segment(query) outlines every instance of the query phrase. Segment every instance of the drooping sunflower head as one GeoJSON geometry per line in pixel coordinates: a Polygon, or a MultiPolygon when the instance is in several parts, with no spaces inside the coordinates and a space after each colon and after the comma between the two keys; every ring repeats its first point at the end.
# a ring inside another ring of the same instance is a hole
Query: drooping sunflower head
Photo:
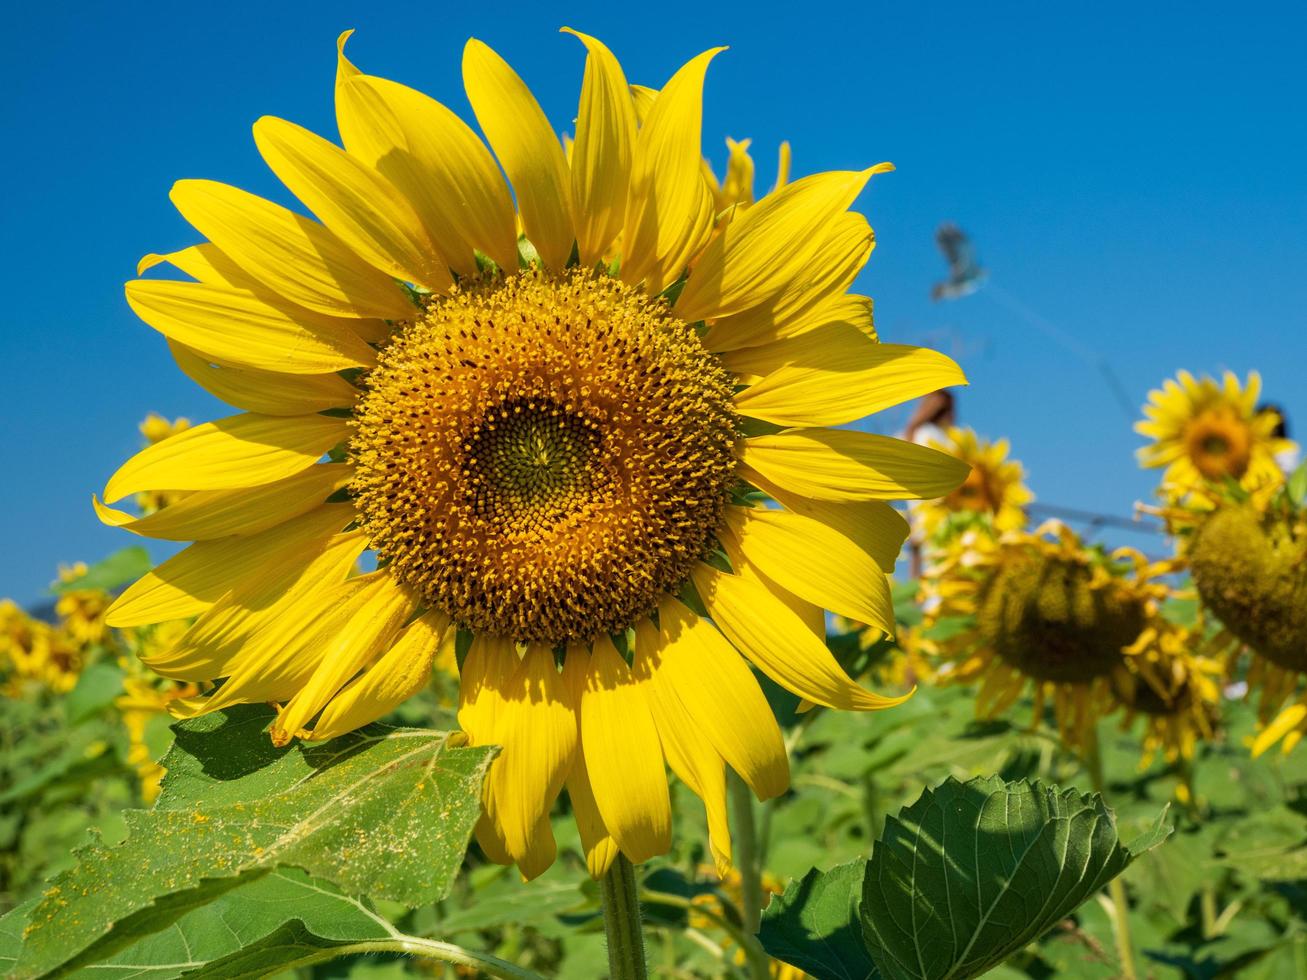
{"type": "Polygon", "coordinates": [[[538,875],[555,855],[547,811],[566,784],[592,872],[602,874],[618,851],[640,861],[669,847],[668,763],[705,802],[717,866],[729,862],[723,775],[728,764],[762,797],[783,791],[788,769],[779,729],[744,659],[814,704],[864,711],[896,703],[854,684],[824,645],[825,609],[894,632],[887,576],[908,529],[888,501],[944,495],[961,483],[967,468],[946,453],[839,426],[964,379],[952,360],[927,350],[877,342],[868,298],[848,292],[875,244],[869,225],[850,208],[878,167],[787,179],[755,201],[744,143],[736,145],[726,186],[709,180],[701,154],[702,84],[715,49],[688,62],[659,91],[631,85],[604,44],[577,34],[588,49],[574,136],[566,150],[524,82],[494,51],[474,40],[464,49],[464,86],[488,145],[447,107],[401,84],[362,73],[340,53],[335,87],[340,146],[281,119],[260,119],[254,137],[263,158],[314,218],[213,181],[179,181],[171,199],[207,241],[141,265],[175,267],[189,280],[141,278],[126,286],[132,309],[166,337],[181,370],[241,413],[183,430],[132,458],[108,481],[107,503],[147,490],[178,495],[165,509],[139,517],[95,503],[103,520],[139,534],[194,543],[116,599],[109,622],[120,627],[196,616],[177,643],[144,657],[163,676],[217,688],[169,704],[183,717],[249,701],[278,703],[273,739],[329,738],[379,718],[418,689],[453,645],[467,652],[460,671],[459,722],[471,743],[502,746],[488,779],[478,839],[489,856],[538,875]]]}
{"type": "Polygon", "coordinates": [[[923,534],[930,540],[951,528],[965,528],[978,519],[1001,532],[1016,530],[1026,525],[1025,507],[1035,498],[1024,482],[1024,471],[1019,461],[1009,459],[1010,445],[1007,439],[991,441],[980,438],[973,430],[955,427],[948,430],[946,442],[934,446],[966,463],[971,469],[964,482],[950,494],[918,506],[923,534]]]}
{"type": "Polygon", "coordinates": [[[1283,478],[1275,455],[1293,447],[1291,442],[1274,434],[1280,420],[1274,412],[1256,410],[1261,384],[1258,372],[1251,372],[1244,384],[1230,371],[1219,381],[1209,376],[1198,378],[1183,370],[1175,378],[1166,380],[1161,388],[1151,391],[1144,409],[1145,418],[1134,425],[1137,432],[1153,441],[1138,451],[1141,465],[1147,468],[1164,468],[1161,493],[1170,500],[1178,500],[1203,489],[1213,493],[1231,479],[1250,492],[1278,485],[1283,478]]]}
{"type": "Polygon", "coordinates": [[[988,718],[1003,712],[1018,699],[1028,683],[1034,686],[1037,719],[1050,696],[1063,737],[1070,745],[1080,744],[1093,720],[1114,708],[1112,680],[1127,669],[1126,659],[1143,631],[1156,616],[1158,599],[1167,595],[1166,587],[1151,580],[1165,568],[1148,566],[1139,554],[1125,550],[1110,555],[1086,546],[1065,526],[1052,521],[1033,533],[1014,532],[998,537],[982,534],[961,535],[928,573],[927,638],[936,635],[935,644],[946,664],[936,676],[947,681],[981,681],[977,712],[988,718]]]}

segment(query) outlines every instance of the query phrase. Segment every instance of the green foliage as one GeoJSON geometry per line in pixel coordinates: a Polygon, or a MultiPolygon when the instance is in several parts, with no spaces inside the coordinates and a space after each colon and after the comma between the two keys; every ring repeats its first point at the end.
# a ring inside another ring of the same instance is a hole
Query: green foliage
{"type": "Polygon", "coordinates": [[[767,909],[760,937],[768,952],[825,980],[874,976],[930,979],[979,977],[1052,927],[1120,873],[1134,858],[1160,843],[1170,831],[1159,818],[1151,831],[1128,846],[1120,844],[1113,815],[1100,798],[1023,781],[1012,783],[990,776],[962,783],[952,778],[888,820],[869,862],[855,861],[823,874],[812,871],[767,909]]]}
{"type": "Polygon", "coordinates": [[[294,866],[331,880],[347,890],[416,906],[445,896],[456,873],[479,812],[479,788],[494,750],[451,747],[447,733],[370,727],[322,746],[274,749],[263,732],[272,715],[265,708],[245,707],[179,725],[177,743],[164,761],[168,771],[162,795],[154,810],[126,812],[127,838],[114,846],[96,841],[77,852],[78,865],[55,877],[30,916],[16,975],[36,977],[61,967],[100,960],[276,868],[294,866]]]}
{"type": "Polygon", "coordinates": [[[51,586],[51,591],[57,594],[83,590],[101,590],[111,592],[141,577],[152,568],[153,564],[146,549],[140,546],[130,546],[115,552],[90,567],[81,575],[66,581],[57,582],[51,586]]]}

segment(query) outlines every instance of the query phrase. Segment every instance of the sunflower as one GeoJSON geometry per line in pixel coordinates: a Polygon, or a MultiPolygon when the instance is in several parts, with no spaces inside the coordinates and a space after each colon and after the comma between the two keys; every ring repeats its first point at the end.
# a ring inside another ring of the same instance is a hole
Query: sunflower
{"type": "Polygon", "coordinates": [[[989,441],[982,439],[971,429],[950,427],[946,442],[931,445],[965,462],[971,469],[963,484],[946,496],[916,505],[913,514],[921,522],[921,534],[925,540],[932,540],[951,522],[966,524],[979,517],[1001,532],[1017,530],[1026,525],[1025,506],[1033,500],[1033,495],[1023,482],[1024,469],[1018,461],[1009,459],[1010,446],[1008,440],[989,441]]]}
{"type": "Polygon", "coordinates": [[[978,683],[977,716],[990,719],[1007,711],[1029,687],[1033,692],[1036,725],[1050,700],[1062,741],[1073,750],[1085,747],[1097,720],[1120,705],[1116,691],[1134,682],[1128,660],[1143,648],[1137,646],[1145,629],[1157,622],[1159,601],[1167,597],[1168,589],[1153,579],[1172,569],[1169,563],[1149,565],[1141,554],[1126,548],[1109,555],[1085,546],[1071,528],[1051,520],[1032,533],[1018,531],[999,536],[974,530],[958,537],[926,575],[926,632],[944,659],[935,679],[941,683],[978,683]]]}
{"type": "Polygon", "coordinates": [[[502,746],[487,781],[477,839],[490,858],[537,876],[555,859],[549,808],[566,786],[592,874],[602,876],[619,852],[638,863],[670,847],[667,765],[705,801],[717,866],[729,864],[724,766],[731,766],[761,799],[785,790],[789,771],[780,732],[748,662],[815,704],[865,711],[897,703],[853,684],[821,641],[824,608],[893,630],[887,577],[906,530],[888,501],[950,493],[966,468],[940,451],[835,426],[964,379],[952,360],[931,351],[876,343],[861,328],[866,304],[846,292],[874,245],[866,219],[848,209],[877,168],[806,176],[757,201],[720,229],[700,156],[702,83],[717,48],[692,59],[658,91],[630,88],[615,57],[597,39],[576,34],[588,51],[570,160],[524,81],[487,45],[469,40],[462,59],[466,93],[495,156],[457,115],[414,89],[361,72],[344,56],[342,35],[334,96],[344,149],[287,121],[265,117],[254,125],[255,144],[272,170],[318,220],[212,180],[181,180],[171,200],[207,242],[141,264],[171,264],[195,281],[140,279],[126,284],[129,305],[166,338],[182,371],[242,412],[191,428],[135,455],[108,480],[105,502],[159,489],[186,495],[142,519],[95,504],[104,521],[144,535],[195,542],[126,590],[109,611],[116,627],[197,616],[176,645],[146,661],[163,676],[221,686],[171,707],[185,717],[248,701],[277,703],[272,740],[328,739],[381,717],[421,687],[451,630],[461,651],[458,721],[470,743],[502,746]],[[376,570],[355,570],[366,551],[376,570]]]}
{"type": "Polygon", "coordinates": [[[15,699],[39,692],[67,693],[75,686],[83,667],[84,651],[62,628],[32,617],[11,600],[3,598],[0,602],[0,695],[15,699]]]}
{"type": "MultiPolygon", "coordinates": [[[[1203,645],[1200,634],[1159,614],[1125,651],[1127,671],[1116,671],[1110,676],[1114,695],[1124,710],[1123,729],[1143,718],[1144,735],[1141,768],[1147,767],[1159,750],[1167,763],[1193,759],[1198,741],[1213,739],[1219,714],[1223,671],[1219,662],[1195,652],[1203,645]]],[[[1181,788],[1182,802],[1189,803],[1187,786],[1181,788]]]]}
{"type": "Polygon", "coordinates": [[[1227,371],[1220,382],[1208,375],[1198,379],[1183,369],[1175,379],[1166,379],[1161,389],[1152,390],[1143,410],[1146,418],[1136,423],[1134,430],[1154,441],[1137,452],[1142,467],[1164,468],[1161,493],[1172,502],[1190,497],[1197,490],[1209,496],[1231,480],[1251,493],[1273,489],[1284,480],[1275,455],[1295,447],[1291,441],[1274,435],[1279,419],[1275,412],[1256,410],[1261,384],[1259,373],[1251,371],[1243,385],[1233,373],[1227,371]]]}

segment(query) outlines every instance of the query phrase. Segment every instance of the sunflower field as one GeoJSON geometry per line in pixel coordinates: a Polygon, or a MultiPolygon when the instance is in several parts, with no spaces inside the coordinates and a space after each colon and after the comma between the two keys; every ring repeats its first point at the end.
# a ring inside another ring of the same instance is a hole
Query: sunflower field
{"type": "Polygon", "coordinates": [[[867,419],[969,383],[955,359],[878,331],[871,298],[852,291],[876,243],[858,196],[892,164],[797,175],[783,146],[774,187],[757,193],[748,141],[731,141],[725,174],[701,155],[707,49],[654,88],[633,84],[604,42],[568,29],[585,58],[575,119],[563,139],[509,62],[476,39],[465,46],[461,74],[474,119],[352,62],[340,35],[333,95],[339,141],[270,115],[253,125],[257,153],[310,217],[219,180],[179,179],[169,195],[197,244],[142,258],[125,301],[185,377],[232,409],[203,423],[153,414],[140,423],[141,449],[112,473],[85,473],[96,514],[123,546],[95,563],[62,566],[42,607],[0,606],[0,969],[13,978],[493,977],[500,978],[1129,978],[1307,977],[1307,654],[1307,472],[1256,374],[1161,378],[1138,419],[1138,464],[1157,476],[1156,493],[1137,505],[1165,554],[1112,547],[1040,511],[1011,445],[935,416],[895,437],[867,430],[867,419]],[[136,538],[177,543],[162,562],[136,538]]]}

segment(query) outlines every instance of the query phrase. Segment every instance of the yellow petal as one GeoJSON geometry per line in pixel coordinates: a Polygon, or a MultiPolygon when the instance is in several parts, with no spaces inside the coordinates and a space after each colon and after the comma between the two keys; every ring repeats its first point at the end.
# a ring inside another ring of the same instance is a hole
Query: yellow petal
{"type": "Polygon", "coordinates": [[[433,609],[409,625],[385,654],[374,664],[337,694],[323,710],[307,737],[313,740],[327,740],[354,730],[381,718],[424,688],[429,681],[434,661],[451,622],[444,613],[433,609]]]}
{"type": "Polygon", "coordinates": [[[441,292],[453,283],[449,271],[420,219],[399,191],[377,172],[332,143],[291,122],[265,115],[253,127],[255,143],[269,168],[353,252],[378,269],[395,278],[441,292]]]}
{"type": "Polygon", "coordinates": [[[390,328],[386,321],[376,318],[328,316],[292,302],[247,273],[210,242],[165,254],[148,254],[138,263],[137,276],[143,276],[146,271],[165,261],[199,282],[253,293],[259,301],[287,313],[295,321],[309,327],[319,325],[328,335],[350,330],[369,342],[381,342],[389,336],[390,328]]]}
{"type": "Polygon", "coordinates": [[[647,701],[646,685],[633,678],[627,665],[606,636],[594,642],[580,704],[581,741],[595,801],[607,829],[625,855],[636,864],[666,852],[670,847],[670,803],[660,742],[647,701]]]}
{"type": "Polygon", "coordinates": [[[794,512],[822,522],[853,542],[873,558],[886,573],[894,572],[900,551],[910,531],[908,521],[888,503],[876,500],[835,502],[811,499],[801,494],[784,490],[755,472],[751,478],[760,489],[794,512]]]}
{"type": "MultiPolygon", "coordinates": [[[[258,644],[284,645],[298,633],[310,627],[325,611],[320,597],[347,580],[368,541],[360,531],[332,535],[328,526],[326,536],[288,554],[275,565],[266,564],[247,570],[234,587],[203,612],[173,647],[141,655],[143,661],[163,676],[189,681],[206,681],[228,676],[243,657],[255,655],[258,644]],[[276,630],[284,631],[278,636],[269,635],[276,630]]],[[[348,516],[333,521],[337,528],[348,516]]]]}
{"type": "Polygon", "coordinates": [[[657,293],[676,280],[711,235],[714,217],[712,192],[703,175],[701,165],[702,97],[704,79],[709,61],[725,48],[714,48],[698,56],[681,68],[658,94],[639,131],[632,164],[631,182],[623,233],[621,279],[634,285],[644,281],[649,293],[657,293]]]}
{"type": "Polygon", "coordinates": [[[871,557],[845,536],[814,519],[780,510],[728,506],[722,541],[736,569],[749,563],[783,588],[812,603],[832,612],[879,628],[889,636],[895,633],[894,611],[886,575],[871,557]]]}
{"type": "Polygon", "coordinates": [[[482,42],[471,38],[464,49],[463,70],[465,89],[478,120],[514,189],[525,232],[548,268],[561,271],[570,256],[574,239],[570,182],[564,151],[545,114],[524,82],[502,58],[482,42]]]}
{"type": "Polygon", "coordinates": [[[517,666],[517,658],[514,645],[511,640],[475,632],[460,677],[458,720],[459,726],[468,735],[470,745],[501,745],[501,732],[506,716],[504,709],[505,693],[517,666]]]}
{"type": "Polygon", "coordinates": [[[104,499],[110,504],[132,493],[148,490],[218,490],[250,487],[277,481],[308,468],[349,435],[348,420],[317,415],[286,417],[240,414],[195,426],[144,449],[123,464],[106,485],[104,499]]]}
{"type": "Polygon", "coordinates": [[[573,767],[567,778],[566,786],[581,841],[588,870],[592,878],[598,880],[606,874],[619,851],[617,843],[609,833],[596,804],[583,753],[579,747],[575,753],[573,767]]]}
{"type": "Polygon", "coordinates": [[[416,310],[399,285],[383,272],[367,264],[329,230],[311,220],[237,188],[207,180],[181,180],[174,185],[169,197],[185,218],[244,271],[293,303],[330,315],[375,316],[399,321],[413,316],[416,310]]]}
{"type": "Polygon", "coordinates": [[[536,854],[536,861],[529,860],[539,840],[537,826],[547,815],[571,769],[577,741],[577,716],[572,692],[559,675],[551,650],[541,645],[530,645],[504,691],[505,720],[500,729],[502,751],[490,769],[488,791],[496,800],[496,812],[508,851],[528,878],[545,870],[553,855],[536,854]]]}
{"type": "Polygon", "coordinates": [[[283,416],[313,414],[330,408],[350,406],[360,392],[337,373],[297,375],[259,371],[222,364],[171,339],[168,346],[178,366],[191,380],[222,401],[252,413],[283,416]]]}
{"type": "Polygon", "coordinates": [[[962,483],[971,467],[947,454],[890,437],[855,431],[817,428],[785,432],[746,439],[741,454],[741,476],[749,480],[754,473],[784,489],[816,499],[830,501],[915,499],[944,496],[962,483]]]}
{"type": "Polygon", "coordinates": [[[268,371],[295,374],[317,374],[375,365],[375,352],[353,331],[297,319],[258,300],[253,293],[205,284],[163,280],[134,280],[125,285],[127,301],[139,318],[172,340],[232,365],[268,371]]]}
{"type": "Polygon", "coordinates": [[[769,301],[806,273],[812,264],[825,258],[825,235],[831,223],[849,208],[873,173],[884,172],[888,164],[860,172],[840,171],[809,175],[772,193],[737,216],[704,250],[675,305],[677,315],[688,322],[731,315],[769,301]]]}
{"type": "Polygon", "coordinates": [[[710,846],[719,876],[724,877],[731,865],[731,841],[727,806],[724,762],[712,745],[701,733],[671,685],[666,683],[655,668],[659,663],[662,638],[658,628],[645,617],[636,624],[636,647],[633,668],[635,676],[648,678],[649,704],[669,765],[677,775],[704,803],[708,823],[710,846]]]}
{"type": "Polygon", "coordinates": [[[737,575],[729,575],[701,563],[693,572],[692,577],[709,614],[735,646],[761,670],[786,689],[813,703],[844,710],[877,710],[900,704],[906,697],[889,698],[867,691],[859,686],[844,673],[824,643],[818,640],[795,614],[758,583],[737,575]]]}
{"type": "Polygon", "coordinates": [[[255,535],[200,542],[190,546],[152,570],[118,596],[106,613],[106,622],[117,629],[198,615],[235,587],[255,588],[271,577],[279,587],[298,576],[303,567],[324,548],[328,538],[352,519],[354,510],[347,505],[326,505],[298,518],[255,535]]]}
{"type": "Polygon", "coordinates": [[[349,483],[353,474],[353,466],[331,464],[312,467],[288,478],[252,488],[195,492],[162,509],[141,517],[108,508],[93,497],[93,505],[101,521],[110,526],[120,527],[139,535],[166,540],[185,541],[211,540],[232,535],[246,535],[256,533],[312,510],[349,483]]]}
{"type": "Polygon", "coordinates": [[[674,691],[704,737],[761,799],[778,796],[789,787],[789,767],[783,741],[772,711],[748,666],[720,632],[677,600],[668,597],[659,607],[659,625],[663,643],[651,668],[674,691]]]}
{"type": "Polygon", "coordinates": [[[875,343],[846,323],[810,332],[800,339],[813,338],[806,360],[797,360],[776,370],[735,396],[735,407],[742,415],[788,426],[821,426],[847,423],[942,388],[968,384],[958,364],[946,356],[931,349],[875,343]]]}
{"type": "Polygon", "coordinates": [[[307,651],[316,661],[316,668],[279,714],[270,731],[274,744],[284,744],[298,735],[311,718],[324,708],[358,672],[390,645],[417,608],[418,596],[384,570],[359,577],[367,583],[351,596],[350,600],[332,613],[336,620],[336,628],[324,636],[322,644],[313,644],[307,651]]]}
{"type": "Polygon", "coordinates": [[[853,294],[831,296],[819,305],[812,317],[821,321],[793,336],[782,337],[764,344],[725,351],[719,355],[723,366],[738,375],[750,376],[758,379],[788,365],[822,363],[826,351],[857,333],[862,341],[877,342],[871,313],[872,301],[867,297],[853,294]]]}
{"type": "Polygon", "coordinates": [[[515,216],[512,199],[496,162],[479,137],[451,110],[422,93],[392,81],[359,73],[344,57],[343,45],[350,32],[341,35],[336,88],[336,115],[343,143],[348,152],[387,178],[410,201],[449,264],[463,277],[478,274],[474,252],[480,250],[510,274],[518,267],[515,216]]]}
{"type": "Polygon", "coordinates": [[[647,86],[637,85],[630,85],[630,95],[638,126],[643,126],[658,96],[658,91],[647,86]]]}
{"type": "Polygon", "coordinates": [[[850,212],[842,215],[831,223],[831,230],[816,262],[812,263],[805,274],[795,279],[773,299],[737,314],[718,319],[704,337],[704,345],[708,350],[717,353],[770,343],[779,339],[797,335],[838,318],[832,315],[831,304],[843,297],[871,254],[875,243],[872,231],[863,215],[850,212]]]}
{"type": "Polygon", "coordinates": [[[575,213],[576,234],[581,265],[589,267],[605,257],[622,229],[637,130],[636,116],[627,82],[619,63],[606,46],[596,39],[568,28],[562,29],[582,40],[588,50],[576,126],[576,136],[571,158],[572,194],[575,213]]]}
{"type": "Polygon", "coordinates": [[[1298,703],[1292,705],[1284,710],[1255,737],[1252,747],[1252,756],[1256,758],[1295,729],[1307,719],[1307,704],[1298,703]]]}

